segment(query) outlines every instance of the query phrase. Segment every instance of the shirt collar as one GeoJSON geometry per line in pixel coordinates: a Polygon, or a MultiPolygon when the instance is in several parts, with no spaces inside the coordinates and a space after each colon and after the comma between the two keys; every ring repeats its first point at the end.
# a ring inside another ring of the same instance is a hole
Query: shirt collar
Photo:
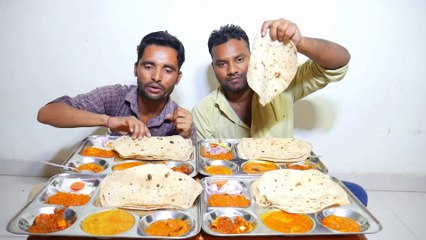
{"type": "Polygon", "coordinates": [[[215,106],[230,120],[235,123],[245,128],[249,128],[238,116],[232,108],[229,103],[225,96],[225,95],[221,86],[218,86],[217,91],[216,89],[216,94],[214,102],[215,106]]]}
{"type": "MultiPolygon", "coordinates": [[[[148,122],[147,127],[154,127],[159,126],[166,121],[166,116],[169,112],[173,114],[176,110],[177,108],[177,104],[168,97],[167,101],[164,107],[159,115],[153,118],[148,122]]],[[[125,97],[125,101],[129,102],[131,110],[136,116],[139,120],[141,115],[141,114],[138,107],[138,99],[137,86],[133,87],[125,97]]]]}

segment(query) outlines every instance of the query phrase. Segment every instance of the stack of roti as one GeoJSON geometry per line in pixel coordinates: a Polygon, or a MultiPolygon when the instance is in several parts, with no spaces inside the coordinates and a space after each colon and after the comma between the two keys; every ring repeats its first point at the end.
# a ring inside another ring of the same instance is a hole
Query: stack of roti
{"type": "Polygon", "coordinates": [[[272,41],[268,32],[265,37],[261,37],[261,35],[257,34],[254,40],[248,68],[247,78],[249,86],[259,95],[259,101],[263,106],[272,101],[272,99],[284,91],[288,87],[295,75],[298,67],[297,58],[297,49],[291,41],[285,44],[277,41],[272,41]]]}
{"type": "Polygon", "coordinates": [[[350,203],[344,189],[326,175],[316,170],[306,170],[304,171],[288,169],[272,170],[265,173],[251,185],[255,200],[259,205],[264,207],[268,206],[272,206],[287,212],[294,213],[314,213],[333,205],[346,205],[350,203]]]}
{"type": "Polygon", "coordinates": [[[102,207],[115,207],[139,210],[170,209],[186,209],[191,207],[198,196],[202,191],[202,185],[184,173],[176,172],[161,164],[147,164],[120,171],[113,172],[105,177],[100,186],[98,199],[102,207]]]}
{"type": "Polygon", "coordinates": [[[266,160],[276,162],[295,162],[302,161],[308,158],[312,150],[312,145],[305,141],[292,138],[242,138],[240,142],[237,146],[238,156],[244,159],[255,159],[266,160]]]}
{"type": "Polygon", "coordinates": [[[133,140],[130,136],[123,136],[117,139],[113,143],[113,149],[123,158],[127,158],[145,160],[167,160],[186,161],[192,159],[193,153],[193,145],[191,139],[185,139],[179,135],[173,135],[175,136],[153,137],[145,137],[140,140],[138,139],[133,140]]]}

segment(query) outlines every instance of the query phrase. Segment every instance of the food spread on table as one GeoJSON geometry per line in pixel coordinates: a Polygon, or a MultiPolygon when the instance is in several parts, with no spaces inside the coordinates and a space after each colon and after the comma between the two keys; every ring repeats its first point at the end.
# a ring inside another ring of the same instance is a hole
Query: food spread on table
{"type": "Polygon", "coordinates": [[[100,165],[103,171],[66,172],[53,177],[44,189],[18,213],[8,226],[8,230],[15,233],[54,236],[100,236],[110,238],[148,238],[157,237],[174,239],[193,237],[202,229],[208,234],[218,236],[297,236],[334,235],[379,232],[382,226],[363,205],[359,204],[338,180],[327,175],[327,169],[321,160],[312,153],[312,145],[302,140],[286,139],[211,139],[199,141],[195,148],[191,143],[191,151],[184,152],[181,148],[190,149],[185,143],[179,144],[180,138],[155,138],[155,144],[149,143],[151,149],[160,149],[165,146],[179,149],[160,151],[160,156],[145,147],[137,149],[142,143],[124,138],[93,136],[83,142],[78,151],[64,163],[72,167],[100,165]],[[115,156],[83,156],[82,151],[88,147],[104,151],[113,151],[115,156]],[[117,153],[124,143],[134,148],[126,153],[117,153]],[[206,176],[199,181],[193,179],[198,172],[206,176]],[[189,155],[193,158],[187,161],[179,156],[189,155]]]}

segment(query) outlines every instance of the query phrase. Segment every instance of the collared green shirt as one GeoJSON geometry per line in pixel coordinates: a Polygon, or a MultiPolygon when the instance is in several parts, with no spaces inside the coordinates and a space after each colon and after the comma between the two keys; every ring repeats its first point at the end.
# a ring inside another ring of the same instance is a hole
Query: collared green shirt
{"type": "Polygon", "coordinates": [[[263,107],[259,102],[259,96],[254,92],[252,99],[252,116],[251,127],[247,126],[238,116],[231,107],[226,98],[220,86],[214,91],[199,102],[192,110],[193,117],[197,130],[197,136],[198,140],[202,139],[213,138],[274,137],[293,137],[293,110],[294,102],[301,99],[314,92],[325,87],[328,83],[340,80],[344,77],[347,71],[348,65],[334,70],[324,69],[310,59],[298,67],[297,73],[288,88],[269,103],[263,107]]]}

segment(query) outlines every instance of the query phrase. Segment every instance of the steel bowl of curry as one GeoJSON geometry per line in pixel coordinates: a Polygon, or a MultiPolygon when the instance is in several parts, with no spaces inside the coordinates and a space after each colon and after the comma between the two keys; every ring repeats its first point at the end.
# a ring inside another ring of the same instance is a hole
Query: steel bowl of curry
{"type": "Polygon", "coordinates": [[[211,211],[206,214],[204,218],[203,225],[203,229],[207,229],[214,232],[220,235],[240,235],[245,234],[249,235],[256,227],[257,223],[256,217],[247,211],[230,208],[219,208],[219,209],[211,211]]]}
{"type": "Polygon", "coordinates": [[[315,226],[314,222],[308,215],[304,214],[299,214],[289,213],[284,211],[278,210],[272,210],[264,212],[261,216],[261,219],[264,225],[273,230],[279,232],[296,234],[301,233],[305,233],[311,231],[315,226]]]}
{"type": "Polygon", "coordinates": [[[276,164],[271,162],[265,161],[255,160],[251,160],[253,161],[248,161],[242,164],[242,170],[244,173],[251,174],[261,174],[268,171],[275,170],[279,169],[279,166],[276,164]]]}
{"type": "Polygon", "coordinates": [[[238,165],[230,161],[218,160],[214,160],[210,161],[204,161],[201,166],[202,168],[201,170],[207,175],[230,175],[234,174],[239,171],[237,170],[239,169],[238,165]]]}
{"type": "Polygon", "coordinates": [[[158,211],[154,213],[146,215],[140,219],[139,224],[139,228],[141,229],[142,235],[152,236],[175,237],[181,237],[186,235],[193,230],[194,223],[194,219],[186,213],[179,211],[167,210],[162,211],[158,211]]]}
{"type": "Polygon", "coordinates": [[[90,174],[97,173],[101,173],[105,171],[105,170],[109,168],[109,164],[106,160],[98,158],[90,157],[84,157],[84,158],[76,160],[76,161],[70,163],[69,166],[72,167],[77,168],[80,172],[81,173],[92,173],[90,174]]]}
{"type": "Polygon", "coordinates": [[[62,231],[68,228],[75,223],[77,217],[75,211],[69,208],[57,206],[50,206],[48,207],[44,207],[32,210],[24,214],[21,218],[19,222],[19,228],[29,233],[40,234],[57,232],[62,231]]]}
{"type": "Polygon", "coordinates": [[[368,220],[363,216],[357,212],[353,210],[341,208],[329,208],[322,211],[316,214],[316,218],[318,222],[326,228],[331,230],[335,232],[354,233],[363,232],[367,230],[370,226],[368,220]]]}

